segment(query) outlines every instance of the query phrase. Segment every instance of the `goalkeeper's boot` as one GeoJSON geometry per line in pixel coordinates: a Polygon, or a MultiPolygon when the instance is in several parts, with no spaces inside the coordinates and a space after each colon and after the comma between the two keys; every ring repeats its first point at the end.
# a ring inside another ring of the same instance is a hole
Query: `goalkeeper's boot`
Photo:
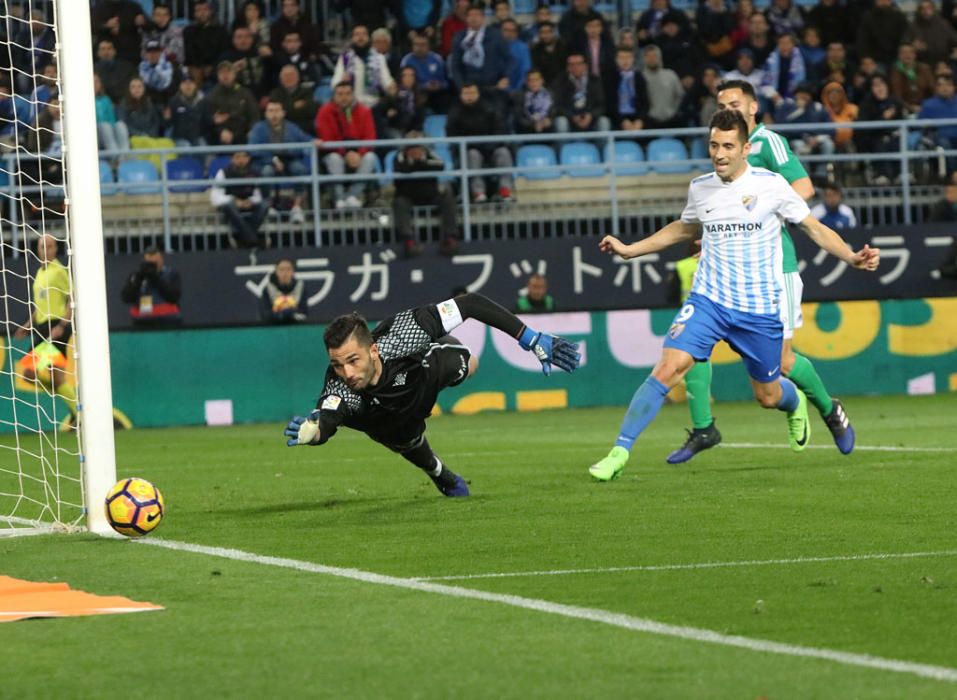
{"type": "Polygon", "coordinates": [[[469,496],[469,489],[466,481],[460,476],[443,466],[442,470],[438,476],[430,476],[437,489],[447,497],[465,497],[469,496]]]}
{"type": "Polygon", "coordinates": [[[723,440],[713,421],[708,427],[703,429],[696,428],[688,432],[688,438],[682,447],[672,452],[665,460],[670,464],[678,464],[686,462],[693,458],[699,452],[716,446],[723,440]]]}
{"type": "Polygon", "coordinates": [[[787,417],[789,437],[789,444],[793,452],[800,452],[804,450],[808,444],[811,431],[810,422],[808,416],[807,401],[805,394],[801,390],[796,390],[799,401],[797,408],[793,411],[787,413],[787,417]]]}
{"type": "Polygon", "coordinates": [[[626,464],[629,457],[629,451],[620,446],[615,446],[606,457],[591,466],[589,470],[592,477],[600,481],[609,481],[619,478],[626,464]]]}
{"type": "Polygon", "coordinates": [[[855,432],[848,418],[841,401],[836,399],[832,399],[832,411],[823,419],[831,433],[835,443],[842,454],[848,454],[853,451],[855,444],[855,432]]]}

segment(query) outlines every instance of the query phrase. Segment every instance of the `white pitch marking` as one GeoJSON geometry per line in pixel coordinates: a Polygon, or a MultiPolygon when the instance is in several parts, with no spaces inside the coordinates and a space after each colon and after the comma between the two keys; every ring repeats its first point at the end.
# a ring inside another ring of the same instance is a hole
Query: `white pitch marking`
{"type": "Polygon", "coordinates": [[[138,541],[140,544],[240,561],[327,575],[369,583],[407,589],[459,598],[479,600],[571,618],[591,621],[636,631],[683,639],[788,656],[819,659],[847,665],[915,675],[920,677],[949,682],[957,682],[957,669],[822,648],[808,647],[720,633],[710,630],[669,624],[605,610],[566,605],[542,600],[414,580],[348,568],[333,567],[294,559],[264,556],[239,550],[157,539],[138,541]]]}
{"type": "MultiPolygon", "coordinates": [[[[957,452],[957,448],[947,447],[922,447],[900,446],[859,445],[854,447],[854,451],[899,452],[957,452]]],[[[742,449],[790,449],[788,445],[784,444],[738,443],[722,443],[720,447],[742,449]]],[[[827,449],[832,450],[837,449],[831,445],[809,445],[807,449],[827,449]]]]}
{"type": "Polygon", "coordinates": [[[830,562],[840,562],[957,556],[957,550],[945,550],[934,552],[879,553],[823,557],[805,557],[762,560],[747,560],[678,564],[644,565],[613,567],[484,573],[478,574],[416,577],[412,580],[425,581],[440,581],[522,577],[553,576],[581,574],[650,571],[654,572],[661,571],[691,570],[759,566],[784,565],[830,562]]]}

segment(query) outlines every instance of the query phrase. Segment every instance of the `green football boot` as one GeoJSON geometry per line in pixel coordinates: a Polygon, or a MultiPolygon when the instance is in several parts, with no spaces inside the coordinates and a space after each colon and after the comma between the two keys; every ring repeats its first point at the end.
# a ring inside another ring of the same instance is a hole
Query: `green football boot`
{"type": "Polygon", "coordinates": [[[590,467],[589,471],[592,477],[600,481],[609,481],[618,478],[623,470],[629,457],[629,452],[624,448],[620,446],[615,446],[608,455],[590,467]]]}
{"type": "Polygon", "coordinates": [[[793,452],[802,452],[808,445],[811,431],[810,422],[808,416],[807,400],[805,395],[802,391],[797,390],[799,401],[798,407],[793,411],[787,413],[787,417],[789,437],[789,445],[793,452]]]}

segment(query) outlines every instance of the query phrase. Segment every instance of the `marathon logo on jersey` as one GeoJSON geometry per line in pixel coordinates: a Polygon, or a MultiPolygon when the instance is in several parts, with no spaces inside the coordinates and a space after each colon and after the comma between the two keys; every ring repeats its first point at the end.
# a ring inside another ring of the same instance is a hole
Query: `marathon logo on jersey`
{"type": "Polygon", "coordinates": [[[452,298],[436,305],[443,327],[446,332],[450,332],[464,322],[460,311],[457,304],[452,298]]]}
{"type": "Polygon", "coordinates": [[[324,410],[333,411],[337,410],[340,405],[342,400],[341,397],[334,395],[328,395],[323,401],[321,405],[321,409],[324,410]]]}
{"type": "Polygon", "coordinates": [[[742,204],[747,211],[750,212],[754,209],[757,203],[757,195],[747,195],[741,197],[742,204]]]}
{"type": "Polygon", "coordinates": [[[738,236],[749,236],[753,233],[760,232],[762,227],[761,222],[735,222],[733,223],[704,223],[703,227],[706,234],[714,234],[726,238],[732,238],[738,236]]]}
{"type": "Polygon", "coordinates": [[[684,330],[687,324],[676,322],[670,328],[668,332],[668,336],[673,340],[677,338],[684,330]]]}

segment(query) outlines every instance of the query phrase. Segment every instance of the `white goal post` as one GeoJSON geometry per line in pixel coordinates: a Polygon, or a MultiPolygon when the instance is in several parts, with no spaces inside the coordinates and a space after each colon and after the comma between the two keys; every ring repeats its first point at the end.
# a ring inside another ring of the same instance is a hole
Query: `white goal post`
{"type": "MultiPolygon", "coordinates": [[[[8,329],[6,353],[9,366],[4,372],[14,419],[5,421],[5,427],[14,434],[3,444],[6,463],[0,463],[0,477],[5,477],[0,500],[0,535],[75,529],[84,523],[90,531],[103,534],[111,531],[103,508],[104,497],[115,481],[115,453],[99,169],[94,98],[90,2],[83,0],[32,0],[25,11],[42,10],[54,33],[62,132],[62,171],[65,185],[64,216],[49,225],[70,261],[75,356],[76,421],[80,433],[62,439],[51,437],[50,417],[41,406],[40,388],[36,393],[36,427],[21,429],[15,416],[29,417],[31,407],[21,395],[24,377],[13,360],[27,351],[16,351],[8,329]]],[[[39,176],[40,225],[36,227],[6,216],[6,208],[25,210],[27,176],[7,171],[9,193],[3,205],[3,224],[14,231],[11,246],[5,241],[10,231],[3,231],[4,267],[21,253],[30,258],[29,245],[48,231],[44,200],[43,174],[39,176]]],[[[37,300],[29,301],[31,278],[21,281],[15,295],[8,293],[10,270],[4,269],[3,293],[7,327],[24,329],[10,309],[30,307],[32,315],[37,300]]],[[[11,57],[34,50],[32,34],[28,34],[30,46],[14,44],[13,31],[8,29],[5,50],[11,57]]],[[[15,162],[35,160],[40,151],[27,152],[15,131],[15,145],[5,153],[15,153],[15,162]]],[[[7,2],[0,5],[7,27],[24,26],[22,19],[12,20],[7,2]]],[[[32,79],[14,59],[9,80],[32,79]]],[[[46,400],[54,400],[53,393],[58,393],[55,382],[46,386],[46,400]]],[[[33,98],[36,114],[50,105],[33,98]]],[[[36,74],[32,76],[34,89],[38,83],[36,74]]],[[[35,351],[39,345],[33,340],[30,347],[35,351]]],[[[58,420],[54,407],[51,420],[58,420]]]]}

